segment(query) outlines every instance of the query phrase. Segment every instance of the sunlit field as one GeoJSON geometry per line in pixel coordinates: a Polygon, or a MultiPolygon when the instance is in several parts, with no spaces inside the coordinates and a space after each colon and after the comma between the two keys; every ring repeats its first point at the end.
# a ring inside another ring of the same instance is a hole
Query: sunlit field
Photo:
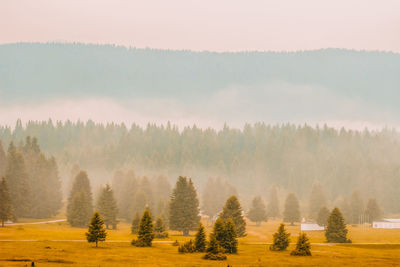
{"type": "MultiPolygon", "coordinates": [[[[295,257],[288,255],[295,244],[292,244],[287,252],[272,252],[268,250],[268,243],[272,241],[272,235],[279,225],[278,221],[270,221],[258,227],[248,221],[247,236],[239,239],[239,253],[235,255],[228,255],[228,261],[214,262],[202,259],[203,253],[185,254],[179,254],[176,247],[166,241],[183,241],[194,237],[184,237],[178,232],[170,232],[170,238],[161,240],[156,238],[152,248],[138,248],[130,245],[130,241],[134,236],[130,234],[130,225],[125,223],[119,224],[118,230],[109,230],[107,241],[100,244],[99,249],[86,242],[85,235],[86,229],[80,228],[72,228],[65,222],[49,224],[14,226],[9,226],[0,229],[0,266],[24,266],[34,260],[37,266],[163,266],[230,266],[283,266],[290,265],[299,266],[303,265],[314,266],[356,266],[370,266],[374,265],[387,266],[399,265],[400,259],[400,230],[394,230],[376,229],[348,226],[349,236],[354,244],[324,244],[324,232],[308,232],[312,245],[312,257],[295,257]]],[[[288,226],[288,230],[292,235],[292,242],[295,242],[300,228],[299,224],[294,226],[288,226]]],[[[206,231],[210,232],[210,224],[206,231]]]]}

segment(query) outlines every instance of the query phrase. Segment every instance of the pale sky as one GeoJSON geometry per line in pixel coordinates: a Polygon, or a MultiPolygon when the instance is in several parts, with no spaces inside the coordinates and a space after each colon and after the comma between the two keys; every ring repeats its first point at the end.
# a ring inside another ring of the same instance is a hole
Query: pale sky
{"type": "Polygon", "coordinates": [[[169,49],[209,50],[216,51],[270,50],[279,51],[306,50],[324,48],[345,48],[361,50],[378,50],[400,52],[400,0],[336,0],[332,1],[318,0],[250,0],[246,1],[226,0],[174,0],[162,1],[148,0],[144,1],[120,0],[0,0],[0,43],[25,42],[43,42],[56,41],[94,43],[106,43],[129,46],[169,49]]]}

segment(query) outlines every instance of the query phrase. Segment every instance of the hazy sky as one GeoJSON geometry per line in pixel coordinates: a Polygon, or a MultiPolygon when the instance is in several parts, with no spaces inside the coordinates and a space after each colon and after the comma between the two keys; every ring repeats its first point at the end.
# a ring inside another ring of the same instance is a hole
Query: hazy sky
{"type": "Polygon", "coordinates": [[[296,50],[332,47],[373,50],[386,50],[400,52],[400,0],[337,0],[333,1],[315,0],[251,0],[247,1],[223,0],[181,0],[156,1],[108,0],[0,0],[0,43],[19,42],[23,41],[36,42],[58,41],[96,43],[109,43],[140,47],[221,51],[254,50],[296,50]]]}

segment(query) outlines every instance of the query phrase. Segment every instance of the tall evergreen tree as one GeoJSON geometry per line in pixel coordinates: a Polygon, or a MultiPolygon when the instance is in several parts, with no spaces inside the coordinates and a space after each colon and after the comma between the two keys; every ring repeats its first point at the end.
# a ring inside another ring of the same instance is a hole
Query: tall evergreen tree
{"type": "Polygon", "coordinates": [[[31,196],[31,192],[29,186],[28,175],[26,169],[25,161],[22,153],[18,152],[12,141],[9,146],[7,158],[7,164],[5,176],[9,188],[12,206],[14,211],[14,214],[16,218],[29,215],[31,204],[30,200],[31,196]]]}
{"type": "Polygon", "coordinates": [[[279,217],[279,201],[277,191],[277,189],[275,185],[273,185],[270,190],[269,198],[267,208],[267,216],[272,218],[276,218],[279,217]]]}
{"type": "Polygon", "coordinates": [[[4,223],[8,220],[12,219],[13,217],[13,210],[11,204],[10,194],[8,188],[7,183],[4,177],[2,177],[0,184],[0,214],[1,226],[4,227],[4,223]]]}
{"type": "Polygon", "coordinates": [[[207,244],[206,240],[206,236],[205,229],[202,223],[200,221],[198,230],[195,236],[194,244],[196,252],[205,252],[206,248],[206,244],[207,244]]]}
{"type": "Polygon", "coordinates": [[[328,219],[328,223],[326,229],[325,234],[327,242],[340,243],[344,243],[348,242],[347,235],[348,229],[347,231],[346,226],[344,222],[344,219],[339,209],[335,207],[332,211],[328,219]]]}
{"type": "Polygon", "coordinates": [[[294,226],[294,222],[299,222],[300,220],[300,215],[299,202],[295,194],[294,193],[290,193],[287,197],[285,203],[285,207],[283,217],[284,215],[284,222],[290,222],[292,226],[293,224],[294,226]]]}
{"type": "Polygon", "coordinates": [[[348,224],[352,223],[352,211],[349,202],[346,197],[341,197],[338,202],[337,205],[341,212],[346,224],[348,224]]]}
{"type": "Polygon", "coordinates": [[[262,224],[260,223],[263,222],[267,221],[267,215],[265,206],[263,201],[261,197],[260,196],[256,196],[253,200],[252,202],[252,206],[247,215],[247,216],[252,222],[256,222],[257,227],[258,226],[262,224]]]}
{"type": "Polygon", "coordinates": [[[67,220],[71,226],[76,227],[83,227],[87,226],[90,220],[91,216],[93,212],[93,202],[90,184],[90,182],[86,172],[81,171],[76,177],[73,185],[68,199],[67,210],[67,220]]]}
{"type": "Polygon", "coordinates": [[[237,248],[238,244],[236,231],[234,223],[232,219],[231,218],[226,221],[224,229],[224,239],[222,243],[222,247],[224,248],[226,253],[231,253],[229,254],[237,253],[237,248]]]}
{"type": "Polygon", "coordinates": [[[290,255],[295,256],[311,256],[311,252],[310,250],[311,246],[308,238],[304,232],[299,234],[298,241],[297,241],[295,250],[292,251],[290,255]]]}
{"type": "Polygon", "coordinates": [[[133,245],[140,247],[151,247],[152,245],[152,241],[154,238],[153,226],[151,213],[147,208],[144,212],[139,225],[138,235],[138,239],[137,240],[132,242],[133,245]]]}
{"type": "Polygon", "coordinates": [[[96,204],[97,209],[100,213],[108,230],[111,225],[115,230],[117,225],[118,221],[117,222],[118,209],[116,201],[114,197],[113,191],[109,185],[108,184],[104,187],[103,187],[99,197],[97,201],[97,206],[96,204]]]}
{"type": "Polygon", "coordinates": [[[213,260],[226,260],[227,256],[223,254],[224,252],[223,248],[221,247],[219,242],[217,241],[215,236],[212,232],[209,236],[209,241],[206,250],[206,254],[204,257],[204,259],[213,260]]]}
{"type": "Polygon", "coordinates": [[[197,198],[197,194],[191,179],[184,177],[180,176],[177,181],[176,186],[173,191],[170,202],[170,220],[169,218],[170,229],[179,231],[183,231],[183,235],[189,235],[189,230],[195,230],[200,221],[199,210],[199,202],[197,198]]]}
{"type": "Polygon", "coordinates": [[[375,198],[370,198],[368,201],[365,212],[369,221],[369,223],[371,223],[380,219],[382,219],[383,215],[383,212],[375,198]]]}
{"type": "Polygon", "coordinates": [[[356,190],[352,193],[351,198],[350,207],[351,205],[352,218],[351,223],[356,224],[360,223],[361,216],[364,214],[364,206],[362,198],[360,192],[357,190],[356,190]]]}
{"type": "Polygon", "coordinates": [[[215,221],[214,225],[213,230],[214,235],[216,239],[222,247],[225,237],[225,225],[223,220],[221,219],[223,218],[219,218],[215,221]]]}
{"type": "Polygon", "coordinates": [[[320,183],[318,182],[317,182],[313,184],[311,191],[309,202],[309,215],[310,219],[312,219],[316,220],[317,218],[318,213],[322,207],[326,206],[326,201],[325,196],[320,183]]]}
{"type": "Polygon", "coordinates": [[[273,243],[270,247],[270,250],[275,251],[281,251],[286,250],[289,245],[290,239],[290,233],[287,233],[285,229],[285,226],[282,222],[279,227],[277,232],[273,234],[273,243]]]}
{"type": "Polygon", "coordinates": [[[95,212],[91,220],[88,231],[86,234],[87,239],[89,243],[96,243],[96,247],[98,247],[98,242],[100,241],[104,241],[106,240],[106,236],[107,234],[105,229],[104,228],[104,222],[101,217],[99,213],[100,212],[95,212]]]}
{"type": "Polygon", "coordinates": [[[0,177],[3,177],[5,174],[7,163],[7,157],[2,143],[0,139],[0,177]]]}
{"type": "Polygon", "coordinates": [[[165,225],[161,217],[159,217],[156,221],[154,228],[155,237],[158,238],[167,238],[168,236],[168,231],[167,233],[165,225]]]}
{"type": "Polygon", "coordinates": [[[244,218],[242,214],[242,209],[238,199],[236,196],[231,196],[226,202],[224,207],[220,216],[224,221],[226,221],[230,218],[232,219],[236,228],[236,230],[238,237],[242,237],[246,235],[246,223],[244,218]]]}
{"type": "Polygon", "coordinates": [[[319,226],[326,226],[327,224],[330,213],[328,209],[324,206],[323,206],[318,213],[316,221],[319,226]]]}
{"type": "Polygon", "coordinates": [[[131,229],[131,233],[133,234],[137,234],[138,232],[140,221],[141,219],[139,214],[138,211],[135,215],[134,219],[132,220],[131,229]]]}

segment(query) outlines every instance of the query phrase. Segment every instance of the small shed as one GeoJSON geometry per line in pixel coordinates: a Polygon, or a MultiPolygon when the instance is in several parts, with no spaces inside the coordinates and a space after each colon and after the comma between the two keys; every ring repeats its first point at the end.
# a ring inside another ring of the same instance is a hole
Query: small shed
{"type": "Polygon", "coordinates": [[[400,219],[384,219],[381,221],[375,221],[372,223],[372,227],[374,228],[381,229],[400,229],[400,219]]]}
{"type": "Polygon", "coordinates": [[[301,223],[301,231],[321,231],[325,230],[325,227],[323,226],[321,226],[315,223],[301,223]]]}

